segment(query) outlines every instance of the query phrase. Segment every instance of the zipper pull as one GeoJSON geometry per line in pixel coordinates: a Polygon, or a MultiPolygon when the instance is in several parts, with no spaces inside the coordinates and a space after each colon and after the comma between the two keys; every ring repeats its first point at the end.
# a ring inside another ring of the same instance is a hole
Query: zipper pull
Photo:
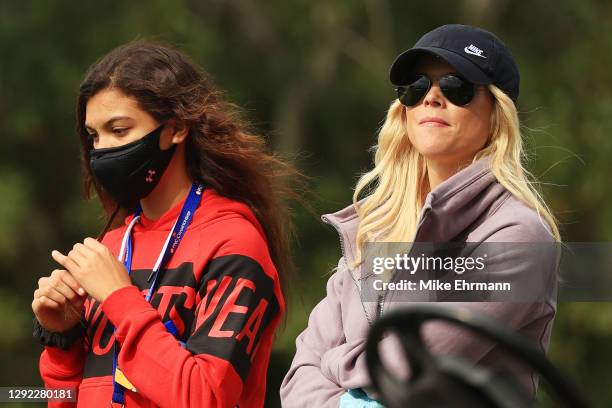
{"type": "Polygon", "coordinates": [[[382,315],[383,309],[383,297],[381,293],[380,295],[378,295],[377,305],[376,316],[378,318],[382,315]]]}

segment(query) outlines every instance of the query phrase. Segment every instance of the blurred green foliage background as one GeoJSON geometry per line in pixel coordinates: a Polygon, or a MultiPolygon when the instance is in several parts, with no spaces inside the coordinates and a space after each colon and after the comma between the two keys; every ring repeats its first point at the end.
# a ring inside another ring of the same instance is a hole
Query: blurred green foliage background
{"type": "MultiPolygon", "coordinates": [[[[246,115],[278,151],[297,159],[297,166],[313,178],[311,186],[317,198],[312,204],[323,214],[348,205],[357,175],[371,166],[370,148],[394,95],[386,73],[394,57],[428,31],[445,23],[475,24],[496,33],[511,49],[521,69],[520,111],[529,158],[528,167],[540,181],[546,200],[560,220],[565,241],[610,241],[612,237],[611,175],[612,129],[612,2],[589,0],[549,1],[465,0],[430,2],[371,0],[273,0],[91,1],[0,0],[0,328],[0,385],[42,385],[36,364],[41,348],[31,338],[31,300],[39,277],[48,275],[56,266],[50,255],[52,249],[65,250],[85,237],[98,233],[103,226],[99,204],[82,200],[77,139],[74,130],[74,111],[78,85],[88,66],[115,46],[138,38],[161,39],[177,45],[208,71],[230,100],[243,107],[246,115]]],[[[549,356],[576,381],[598,406],[612,406],[612,307],[607,303],[559,303],[549,356]]],[[[341,253],[335,232],[302,209],[296,208],[298,239],[294,252],[300,278],[297,291],[290,298],[291,315],[275,347],[270,365],[268,407],[278,406],[278,387],[293,357],[295,336],[305,327],[309,311],[322,298],[328,274],[341,253]]]]}

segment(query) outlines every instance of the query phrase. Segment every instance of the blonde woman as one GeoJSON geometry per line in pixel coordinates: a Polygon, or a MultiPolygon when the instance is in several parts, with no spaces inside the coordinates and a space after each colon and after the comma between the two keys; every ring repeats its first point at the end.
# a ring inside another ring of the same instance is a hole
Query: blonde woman
{"type": "MultiPolygon", "coordinates": [[[[374,168],[362,176],[356,186],[352,204],[336,213],[324,215],[323,220],[338,230],[343,253],[337,269],[327,283],[327,295],[312,311],[306,328],[296,340],[297,351],[280,391],[283,407],[379,407],[366,370],[364,346],[368,329],[374,319],[394,305],[383,296],[380,301],[364,301],[359,288],[364,276],[364,246],[366,242],[446,242],[461,241],[481,243],[560,242],[560,235],[554,217],[534,187],[522,163],[523,149],[516,106],[519,90],[519,71],[510,51],[494,34],[476,27],[453,24],[439,27],[423,36],[414,46],[397,57],[390,70],[390,81],[398,87],[398,99],[392,103],[378,137],[374,168]]],[[[497,346],[444,323],[430,323],[424,329],[424,340],[434,354],[458,355],[480,364],[494,364],[509,370],[533,397],[539,381],[530,370],[514,364],[497,346]]],[[[552,289],[546,301],[527,303],[468,302],[449,306],[466,308],[491,316],[530,339],[546,351],[556,310],[556,299],[552,289]]],[[[506,257],[498,266],[515,275],[532,273],[529,259],[522,259],[520,265],[511,257],[506,257]]],[[[397,359],[391,349],[383,348],[390,360],[397,359]]],[[[537,272],[555,277],[554,268],[537,272]]]]}

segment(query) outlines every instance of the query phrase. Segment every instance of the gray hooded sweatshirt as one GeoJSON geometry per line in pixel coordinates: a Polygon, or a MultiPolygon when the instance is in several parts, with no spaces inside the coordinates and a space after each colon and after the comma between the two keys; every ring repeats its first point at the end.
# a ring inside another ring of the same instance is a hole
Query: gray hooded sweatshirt
{"type": "MultiPolygon", "coordinates": [[[[281,385],[280,394],[283,407],[338,407],[340,398],[348,389],[362,388],[375,398],[365,361],[365,342],[369,327],[378,314],[398,307],[410,307],[409,303],[362,301],[360,290],[361,267],[351,268],[356,255],[355,244],[359,220],[353,204],[335,213],[321,216],[324,222],[333,226],[339,234],[342,252],[337,268],[327,282],[326,297],[319,302],[311,312],[307,328],[296,338],[296,352],[290,368],[281,385]]],[[[489,157],[474,162],[443,182],[426,196],[413,242],[451,242],[459,239],[469,242],[555,242],[549,229],[535,211],[520,201],[499,183],[490,170],[489,157]]],[[[537,389],[539,379],[533,372],[519,363],[494,343],[446,322],[433,321],[424,324],[422,333],[425,345],[436,355],[454,355],[485,366],[501,366],[512,373],[533,397],[537,389]]],[[[526,303],[477,302],[443,303],[448,307],[461,307],[493,318],[530,339],[546,353],[556,309],[556,292],[551,288],[547,301],[526,303]]],[[[409,377],[411,369],[403,363],[396,339],[392,336],[382,339],[381,358],[394,369],[409,377]]],[[[528,262],[518,262],[515,254],[505,261],[511,274],[534,273],[528,262]]],[[[555,266],[540,273],[555,275],[555,266]]]]}

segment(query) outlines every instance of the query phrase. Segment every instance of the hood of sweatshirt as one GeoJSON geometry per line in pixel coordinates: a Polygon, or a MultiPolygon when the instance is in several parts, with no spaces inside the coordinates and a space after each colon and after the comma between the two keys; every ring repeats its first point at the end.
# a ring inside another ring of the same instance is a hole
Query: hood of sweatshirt
{"type": "MultiPolygon", "coordinates": [[[[247,205],[240,201],[232,200],[220,195],[210,187],[204,189],[201,201],[192,218],[191,229],[197,229],[211,222],[219,222],[231,218],[243,218],[249,221],[254,226],[263,237],[265,237],[264,231],[261,225],[251,209],[247,205]]],[[[139,222],[134,225],[134,232],[137,233],[147,231],[164,231],[168,232],[174,225],[187,199],[186,194],[179,202],[162,214],[159,218],[155,220],[147,218],[145,214],[141,213],[139,222]]],[[[124,224],[121,228],[122,231],[132,220],[135,214],[130,214],[124,218],[124,224]]]]}

